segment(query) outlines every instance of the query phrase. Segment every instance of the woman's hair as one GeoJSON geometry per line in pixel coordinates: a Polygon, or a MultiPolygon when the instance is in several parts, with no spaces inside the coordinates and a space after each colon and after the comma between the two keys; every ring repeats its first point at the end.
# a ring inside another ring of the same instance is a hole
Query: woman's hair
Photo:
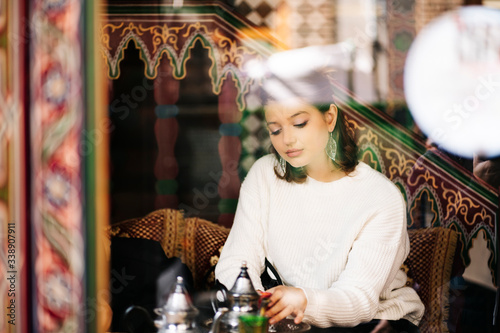
{"type": "MultiPolygon", "coordinates": [[[[338,169],[348,174],[354,170],[358,163],[358,151],[354,136],[354,132],[350,127],[342,111],[338,108],[337,120],[334,131],[334,137],[337,142],[337,149],[335,161],[333,163],[338,169]]],[[[278,178],[290,182],[302,183],[306,180],[307,175],[303,168],[298,168],[292,167],[287,161],[285,173],[281,170],[280,166],[276,166],[274,170],[275,173],[278,178]]],[[[330,107],[330,105],[324,104],[318,107],[318,109],[323,115],[330,107]]],[[[270,150],[276,157],[279,161],[280,156],[271,144],[270,150]]]]}

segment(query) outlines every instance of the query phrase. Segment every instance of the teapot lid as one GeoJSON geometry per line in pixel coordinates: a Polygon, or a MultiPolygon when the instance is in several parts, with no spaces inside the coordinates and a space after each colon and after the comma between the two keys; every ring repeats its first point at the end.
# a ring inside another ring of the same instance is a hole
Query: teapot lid
{"type": "Polygon", "coordinates": [[[241,295],[252,296],[259,296],[254,287],[248,273],[248,269],[246,261],[243,261],[242,264],[239,276],[237,278],[233,286],[229,291],[233,297],[237,297],[241,295]]]}
{"type": "Polygon", "coordinates": [[[178,276],[175,284],[172,288],[163,307],[163,311],[168,313],[183,312],[196,312],[197,310],[193,305],[191,301],[190,297],[185,287],[183,279],[181,276],[178,276]]]}

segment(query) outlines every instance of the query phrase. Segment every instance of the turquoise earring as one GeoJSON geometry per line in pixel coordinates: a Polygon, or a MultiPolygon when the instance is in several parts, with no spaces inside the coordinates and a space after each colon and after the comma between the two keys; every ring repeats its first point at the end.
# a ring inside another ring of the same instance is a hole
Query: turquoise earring
{"type": "Polygon", "coordinates": [[[337,148],[337,144],[334,138],[333,137],[333,130],[330,134],[328,141],[328,142],[325,149],[326,153],[332,161],[335,161],[336,154],[337,148]]]}

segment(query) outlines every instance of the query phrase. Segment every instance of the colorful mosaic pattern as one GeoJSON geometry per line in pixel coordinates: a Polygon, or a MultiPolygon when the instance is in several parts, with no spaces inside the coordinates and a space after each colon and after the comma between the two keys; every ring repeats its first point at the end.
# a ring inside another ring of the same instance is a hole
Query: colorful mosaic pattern
{"type": "Polygon", "coordinates": [[[82,157],[89,154],[90,142],[80,140],[84,115],[81,32],[78,28],[81,16],[82,3],[76,0],[60,1],[33,0],[30,5],[31,11],[31,26],[35,27],[31,36],[30,45],[32,57],[30,61],[31,123],[30,131],[32,195],[32,211],[33,291],[30,299],[33,307],[34,317],[33,324],[37,332],[84,332],[85,305],[84,284],[85,261],[84,254],[82,191],[82,157]]]}

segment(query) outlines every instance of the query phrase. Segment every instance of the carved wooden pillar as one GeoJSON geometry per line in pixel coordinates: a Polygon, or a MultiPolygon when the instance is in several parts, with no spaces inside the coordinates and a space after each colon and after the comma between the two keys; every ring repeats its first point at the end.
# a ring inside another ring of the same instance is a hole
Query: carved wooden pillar
{"type": "Polygon", "coordinates": [[[154,97],[157,104],[155,111],[157,118],[155,125],[155,134],[158,146],[158,154],[154,169],[154,173],[157,179],[156,186],[156,193],[155,208],[178,208],[178,201],[177,192],[178,184],[176,178],[178,174],[178,165],[175,156],[175,145],[178,135],[178,122],[176,118],[178,111],[177,103],[179,96],[179,81],[173,78],[172,73],[172,69],[168,60],[164,57],[158,69],[158,75],[155,80],[154,97]]]}
{"type": "Polygon", "coordinates": [[[232,225],[239,193],[240,182],[238,170],[239,161],[241,153],[241,143],[240,139],[241,129],[239,122],[242,116],[236,103],[237,89],[232,79],[232,75],[230,73],[222,86],[218,101],[218,110],[221,123],[219,130],[221,137],[219,144],[219,151],[222,167],[222,172],[218,187],[220,197],[219,208],[220,213],[218,223],[229,228],[232,225]]]}

